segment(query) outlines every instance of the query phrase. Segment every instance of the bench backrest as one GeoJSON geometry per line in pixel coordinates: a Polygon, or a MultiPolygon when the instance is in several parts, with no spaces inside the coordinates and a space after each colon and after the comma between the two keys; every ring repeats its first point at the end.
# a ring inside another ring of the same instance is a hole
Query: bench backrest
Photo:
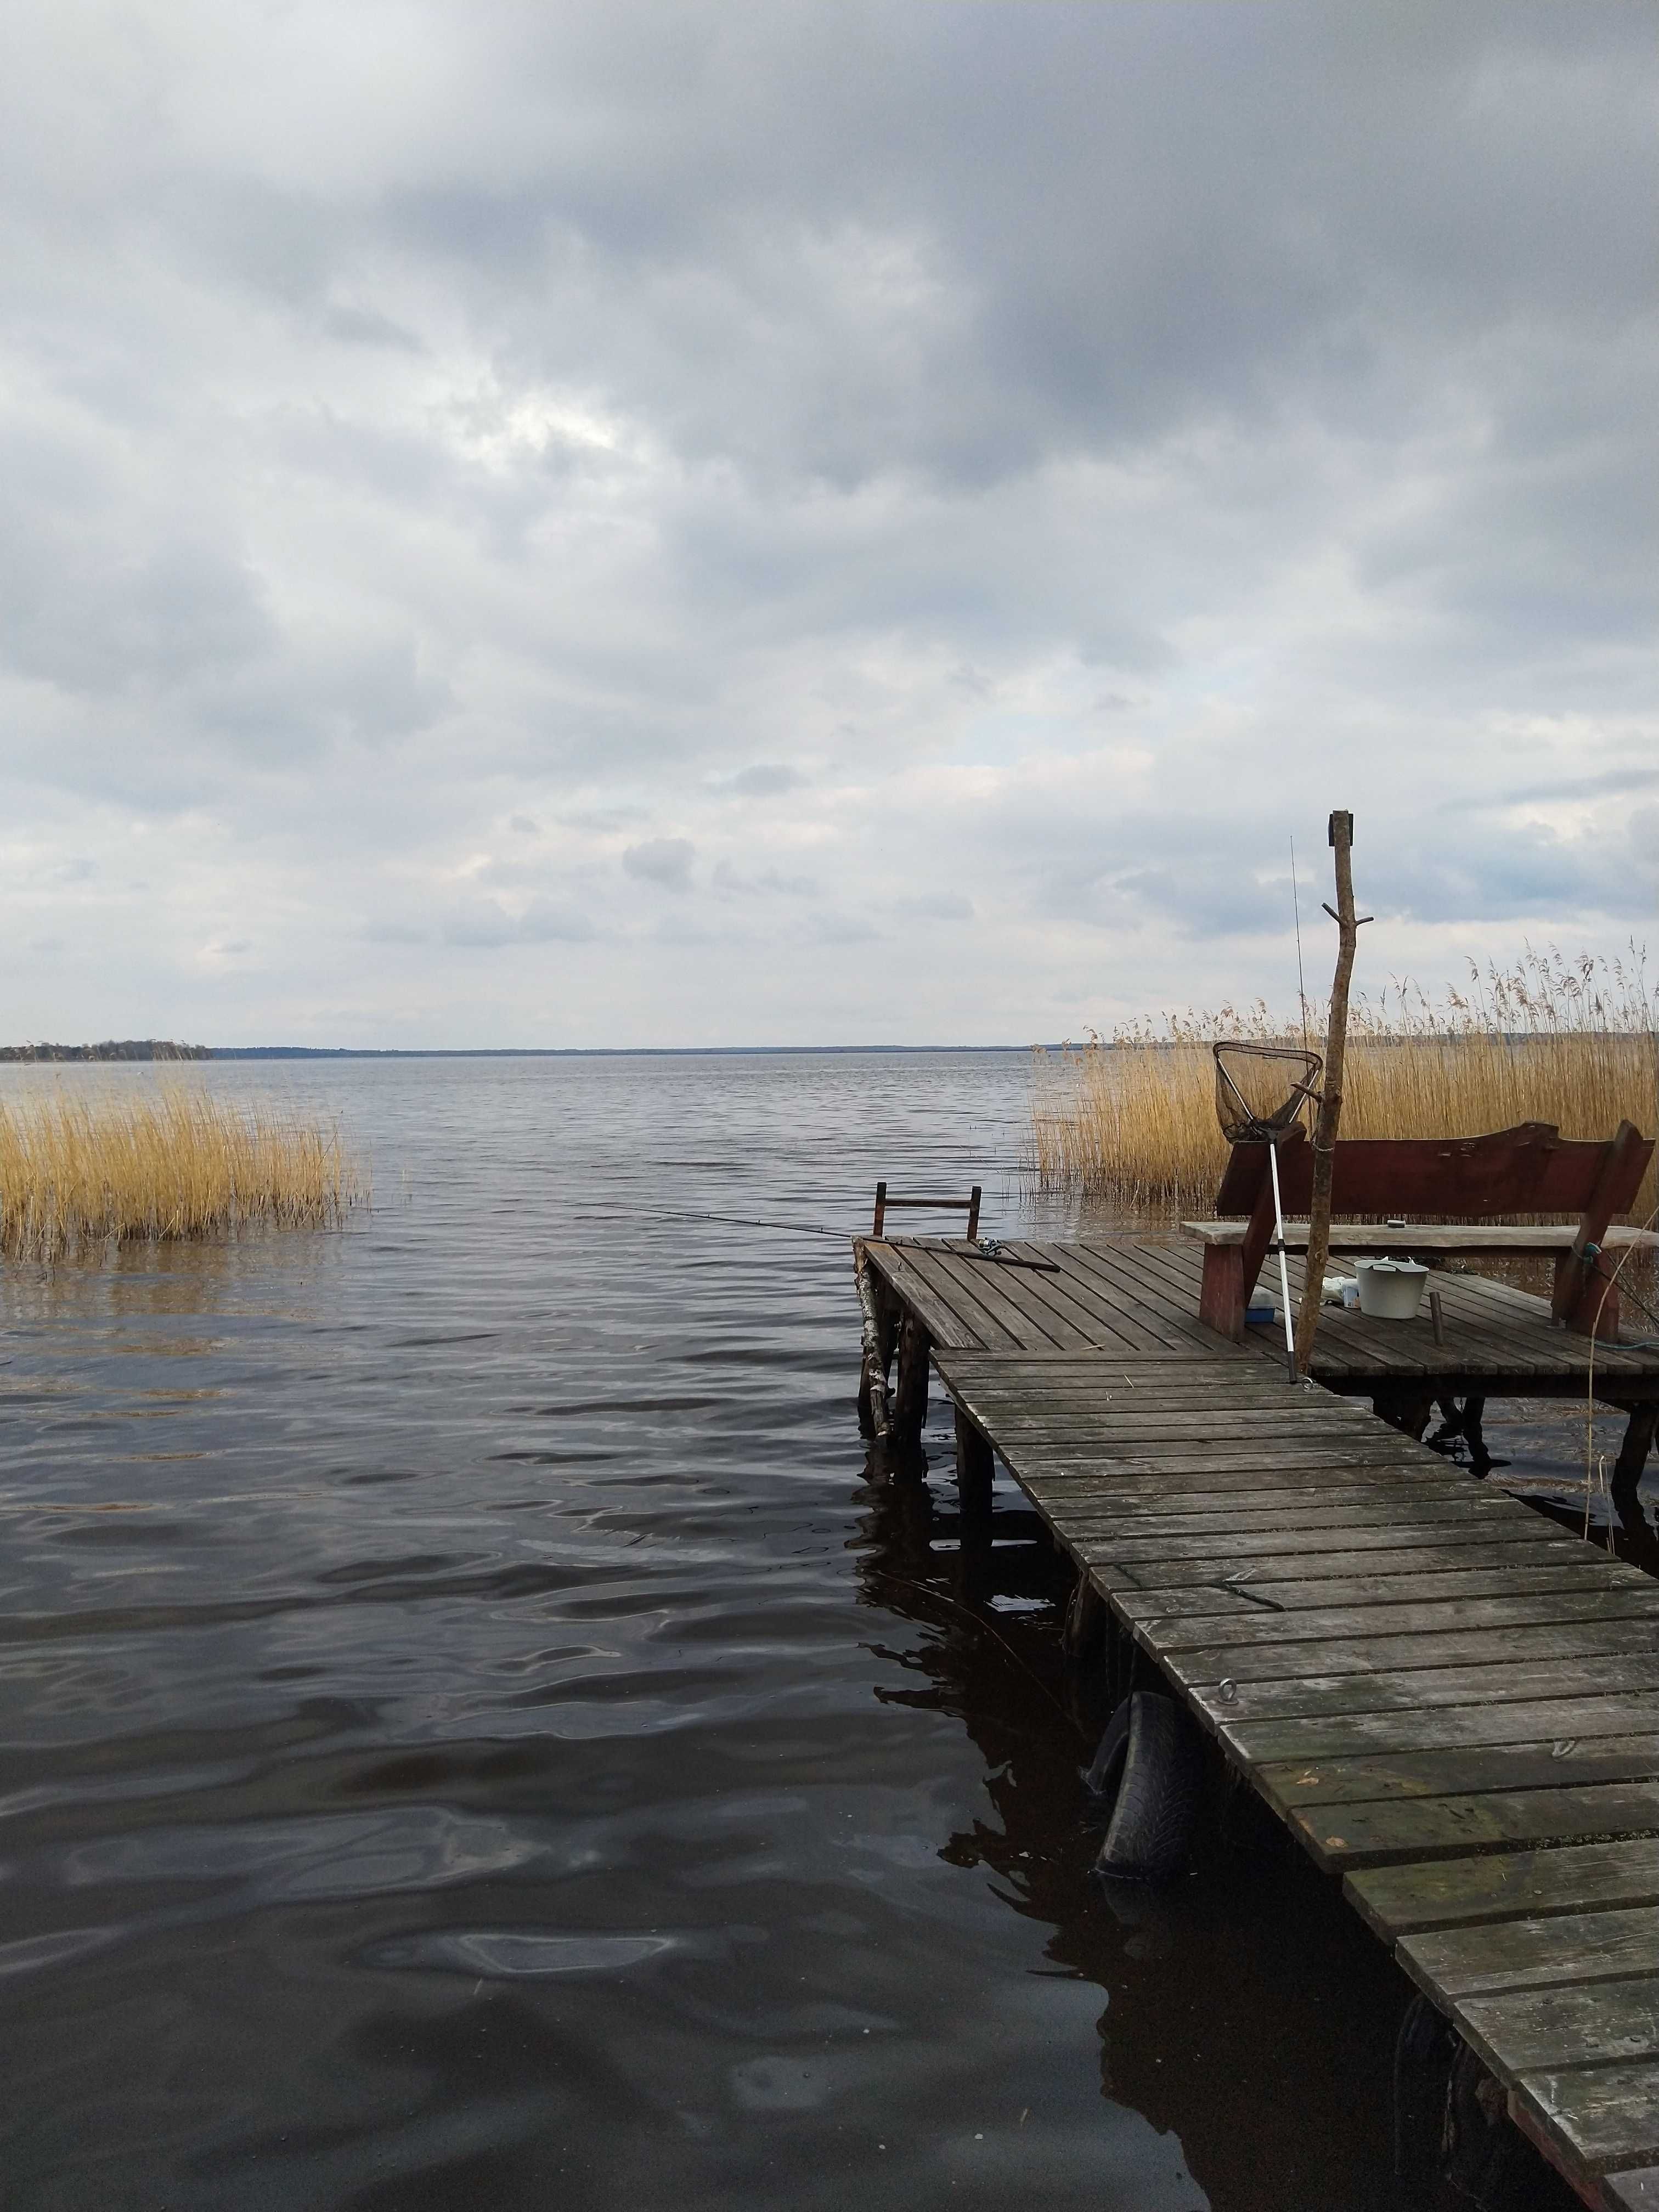
{"type": "MultiPolygon", "coordinates": [[[[1626,1121],[1609,1141],[1563,1139],[1553,1125],[1532,1121],[1504,1131],[1468,1139],[1339,1140],[1334,1149],[1332,1206],[1334,1214],[1418,1218],[1434,1216],[1482,1220],[1513,1214],[1600,1216],[1602,1220],[1631,1209],[1655,1146],[1626,1121]]],[[[1269,1178],[1266,1144],[1236,1144],[1217,1196],[1215,1212],[1224,1218],[1254,1214],[1269,1178]]],[[[1312,1147],[1293,1136],[1279,1150],[1280,1185],[1285,1216],[1306,1214],[1311,1192],[1312,1147]]]]}

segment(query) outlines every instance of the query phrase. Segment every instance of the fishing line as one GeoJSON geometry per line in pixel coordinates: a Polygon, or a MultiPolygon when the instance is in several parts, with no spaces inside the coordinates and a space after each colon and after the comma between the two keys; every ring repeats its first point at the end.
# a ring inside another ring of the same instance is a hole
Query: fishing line
{"type": "Polygon", "coordinates": [[[731,1227],[744,1226],[800,1235],[810,1235],[851,1243],[878,1241],[895,1249],[919,1249],[940,1252],[946,1256],[1033,1273],[1054,1273],[1061,1272],[1057,1262],[1023,1258],[1002,1250],[1000,1239],[984,1237],[969,1245],[962,1239],[954,1249],[948,1243],[934,1244],[915,1238],[886,1236],[877,1241],[869,1231],[839,1228],[831,1225],[738,1216],[724,1212],[615,1206],[599,1213],[578,1213],[574,1217],[577,1221],[595,1222],[621,1214],[639,1220],[711,1223],[731,1227]]]}
{"type": "Polygon", "coordinates": [[[743,1226],[824,1237],[847,1242],[875,1241],[901,1248],[917,1240],[890,1236],[874,1240],[868,1230],[843,1228],[825,1224],[739,1216],[723,1211],[699,1211],[626,1206],[606,1207],[602,1213],[578,1213],[574,1218],[581,1221],[596,1221],[621,1214],[641,1220],[671,1220],[712,1223],[731,1226],[743,1226]]]}
{"type": "MultiPolygon", "coordinates": [[[[1591,1262],[1594,1272],[1603,1278],[1604,1285],[1593,1317],[1589,1340],[1586,1400],[1585,1462],[1585,1532],[1588,1538],[1595,1430],[1595,1366],[1597,1329],[1608,1294],[1617,1287],[1621,1273],[1639,1247],[1632,1242],[1609,1275],[1600,1263],[1603,1255],[1598,1249],[1591,1262]]],[[[1607,1535],[1609,1553],[1613,1549],[1614,1505],[1609,1501],[1607,1535]]],[[[1644,1231],[1650,1230],[1659,1217],[1659,1207],[1654,1208],[1641,1226],[1644,1231]]],[[[1632,1291],[1630,1294],[1646,1313],[1652,1311],[1632,1291]]],[[[1634,1510],[1639,1514],[1639,1499],[1634,1502],[1634,1510]]]]}
{"type": "Polygon", "coordinates": [[[1291,860],[1292,880],[1293,906],[1298,971],[1298,991],[1304,1049],[1308,1050],[1307,1004],[1299,914],[1299,896],[1293,834],[1290,837],[1291,860]]]}
{"type": "Polygon", "coordinates": [[[1079,1735],[1085,1733],[1079,1720],[1062,1705],[1054,1691],[985,1617],[948,1593],[886,1569],[871,1566],[863,1570],[869,1577],[911,1590],[936,1603],[948,1607],[998,1644],[1010,1660],[1033,1682],[1066,1722],[1079,1735]]]}
{"type": "MultiPolygon", "coordinates": [[[[1626,1284],[1621,1294],[1638,1306],[1650,1321],[1659,1324],[1659,1311],[1650,1306],[1626,1284]]],[[[1618,1348],[1630,1350],[1659,1348],[1659,1343],[1652,1340],[1638,1340],[1628,1342],[1620,1339],[1618,1348]]],[[[1617,1273],[1610,1275],[1601,1266],[1598,1259],[1590,1270],[1611,1288],[1617,1285],[1617,1273]]],[[[1604,1304],[1607,1293],[1604,1290],[1601,1299],[1604,1304]]]]}
{"type": "Polygon", "coordinates": [[[744,1226],[848,1241],[869,1235],[867,1231],[839,1229],[830,1225],[736,1216],[724,1211],[711,1212],[609,1206],[600,1213],[579,1213],[573,1218],[583,1221],[599,1221],[619,1214],[642,1220],[671,1220],[714,1223],[732,1226],[744,1226]]]}

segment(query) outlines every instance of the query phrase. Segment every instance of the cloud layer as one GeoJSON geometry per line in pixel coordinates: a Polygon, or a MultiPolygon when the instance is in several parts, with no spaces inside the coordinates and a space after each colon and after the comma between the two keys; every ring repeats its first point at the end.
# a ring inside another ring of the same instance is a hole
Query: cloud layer
{"type": "Polygon", "coordinates": [[[9,1036],[172,1031],[219,1042],[671,1043],[1052,1037],[1189,997],[1288,994],[1289,838],[1317,877],[1328,807],[1352,807],[1371,962],[1435,978],[1528,937],[1610,946],[1644,933],[1655,896],[1653,112],[1659,69],[1644,11],[1603,0],[1564,7],[748,5],[74,5],[21,24],[0,88],[0,648],[9,1036]]]}

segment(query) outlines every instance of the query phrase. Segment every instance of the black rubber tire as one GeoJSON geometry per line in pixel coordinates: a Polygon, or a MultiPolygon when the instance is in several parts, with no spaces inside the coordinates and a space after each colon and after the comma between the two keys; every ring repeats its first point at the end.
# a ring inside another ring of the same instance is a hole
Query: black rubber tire
{"type": "Polygon", "coordinates": [[[1449,2190],[1474,2212],[1540,2212],[1540,2204],[1567,2206],[1577,2200],[1544,2167],[1538,2154],[1508,2118],[1503,2091],[1426,1995],[1418,1995],[1407,2008],[1397,2039],[1394,2073],[1394,2136],[1395,2178],[1408,2189],[1414,2203],[1430,2189],[1449,2190]]]}
{"type": "Polygon", "coordinates": [[[1441,2174],[1445,2155],[1450,2076],[1459,2039],[1427,1996],[1418,1994],[1407,2008],[1396,2041],[1394,2072],[1394,2138],[1395,2177],[1401,2182],[1417,2187],[1427,2186],[1441,2174]]]}
{"type": "Polygon", "coordinates": [[[1444,2175],[1452,2188],[1482,2212],[1538,2212],[1541,2187],[1550,2190],[1540,2157],[1507,2117],[1504,2093],[1471,2049],[1459,2040],[1450,2067],[1447,2106],[1449,2145],[1444,2175]]]}
{"type": "Polygon", "coordinates": [[[1119,1777],[1127,1744],[1129,1720],[1133,1697],[1126,1697],[1115,1708],[1091,1763],[1083,1776],[1084,1787],[1092,1796],[1103,1801],[1108,1808],[1116,1792],[1119,1777]]]}
{"type": "Polygon", "coordinates": [[[1176,1700],[1156,1692],[1139,1690],[1120,1703],[1085,1779],[1092,1794],[1110,1801],[1110,1820],[1094,1868],[1103,1877],[1156,1883],[1170,1880],[1186,1869],[1204,1778],[1201,1747],[1192,1723],[1176,1700]]]}

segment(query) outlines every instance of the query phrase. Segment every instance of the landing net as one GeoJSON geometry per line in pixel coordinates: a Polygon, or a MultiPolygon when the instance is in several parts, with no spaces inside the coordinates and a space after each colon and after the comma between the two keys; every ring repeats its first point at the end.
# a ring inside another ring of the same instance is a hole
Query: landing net
{"type": "Polygon", "coordinates": [[[1273,1142],[1281,1138],[1298,1117],[1305,1103],[1316,1098],[1323,1062],[1319,1055],[1299,1048],[1223,1041],[1214,1045],[1217,1110],[1222,1133],[1230,1142],[1273,1142]]]}

